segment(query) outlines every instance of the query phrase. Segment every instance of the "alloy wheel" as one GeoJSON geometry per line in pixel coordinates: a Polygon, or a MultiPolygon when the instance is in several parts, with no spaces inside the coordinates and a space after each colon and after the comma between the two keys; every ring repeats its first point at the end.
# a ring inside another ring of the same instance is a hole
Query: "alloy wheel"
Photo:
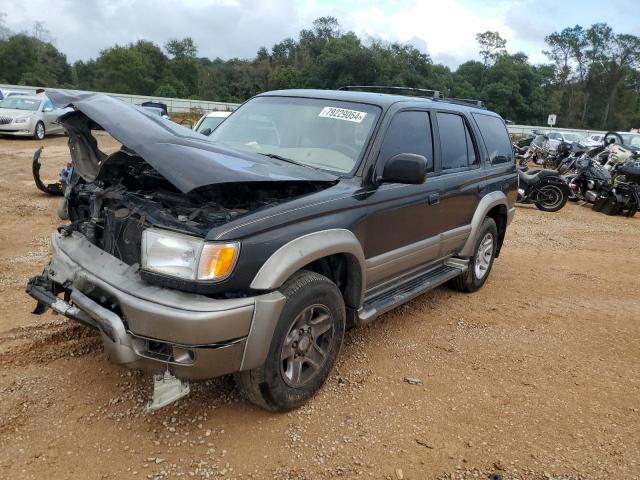
{"type": "Polygon", "coordinates": [[[475,275],[477,279],[482,279],[487,273],[491,264],[494,248],[494,237],[492,233],[487,233],[483,238],[480,244],[476,255],[474,268],[475,270],[475,275]]]}
{"type": "Polygon", "coordinates": [[[320,371],[326,361],[335,331],[332,315],[327,307],[318,303],[307,307],[294,319],[285,338],[281,351],[281,375],[286,384],[291,387],[298,388],[312,380],[320,371]]]}
{"type": "Polygon", "coordinates": [[[45,130],[43,125],[40,123],[39,122],[36,126],[36,134],[37,138],[41,140],[44,139],[45,134],[45,130]]]}

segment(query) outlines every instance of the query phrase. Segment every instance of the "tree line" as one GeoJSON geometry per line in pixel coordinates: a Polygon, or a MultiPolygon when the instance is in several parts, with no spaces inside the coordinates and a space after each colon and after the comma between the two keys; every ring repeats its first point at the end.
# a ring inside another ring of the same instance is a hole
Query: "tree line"
{"type": "Polygon", "coordinates": [[[60,87],[155,96],[239,102],[263,91],[292,88],[336,88],[343,85],[389,85],[435,89],[450,97],[480,99],[504,117],[517,123],[543,125],[549,113],[558,114],[558,127],[626,130],[640,127],[640,37],[616,33],[606,24],[598,23],[586,28],[579,26],[569,27],[546,37],[548,63],[534,66],[523,52],[509,53],[505,40],[496,32],[477,33],[480,61],[472,60],[463,63],[455,70],[433,62],[429,55],[409,45],[376,40],[365,42],[352,32],[344,32],[334,17],[321,17],[314,21],[311,28],[300,31],[297,39],[286,38],[269,48],[261,47],[253,59],[211,59],[198,56],[198,47],[191,38],[173,39],[161,47],[152,42],[143,40],[102,50],[97,58],[69,64],[65,55],[54,46],[50,35],[42,23],[38,23],[32,32],[10,33],[0,18],[0,82],[38,86],[60,87]]]}

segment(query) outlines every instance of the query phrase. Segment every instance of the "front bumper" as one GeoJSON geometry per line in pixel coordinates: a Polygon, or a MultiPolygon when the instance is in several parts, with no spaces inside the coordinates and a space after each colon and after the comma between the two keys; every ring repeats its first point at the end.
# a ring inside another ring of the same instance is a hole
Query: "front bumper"
{"type": "Polygon", "coordinates": [[[30,120],[29,122],[21,124],[14,124],[0,125],[0,135],[25,136],[32,136],[34,133],[34,128],[31,124],[30,120]]]}
{"type": "Polygon", "coordinates": [[[55,311],[99,330],[109,359],[130,368],[159,372],[167,368],[177,377],[195,379],[209,378],[259,366],[264,362],[285,298],[278,292],[243,298],[217,299],[150,285],[141,279],[135,266],[129,266],[94,245],[77,232],[68,237],[56,232],[52,237],[52,259],[42,274],[29,282],[26,291],[40,303],[37,312],[50,307],[55,311]],[[64,293],[64,299],[58,298],[58,293],[64,293]]]}

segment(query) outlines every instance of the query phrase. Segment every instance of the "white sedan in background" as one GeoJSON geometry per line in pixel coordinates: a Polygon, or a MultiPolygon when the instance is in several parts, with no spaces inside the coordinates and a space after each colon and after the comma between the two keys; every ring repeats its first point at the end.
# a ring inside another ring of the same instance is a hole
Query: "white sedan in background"
{"type": "Polygon", "coordinates": [[[56,122],[59,116],[71,110],[69,109],[60,109],[54,106],[50,100],[45,97],[39,96],[12,96],[0,101],[0,135],[8,135],[30,137],[40,140],[44,139],[45,135],[57,133],[64,133],[62,126],[56,122]]]}
{"type": "Polygon", "coordinates": [[[576,133],[552,131],[547,133],[549,140],[549,146],[552,151],[555,151],[562,142],[571,143],[575,142],[580,143],[584,139],[581,135],[576,133]]]}
{"type": "Polygon", "coordinates": [[[195,131],[204,135],[209,136],[217,126],[221,124],[232,112],[224,111],[214,111],[207,114],[203,115],[200,119],[196,124],[194,128],[195,131]]]}

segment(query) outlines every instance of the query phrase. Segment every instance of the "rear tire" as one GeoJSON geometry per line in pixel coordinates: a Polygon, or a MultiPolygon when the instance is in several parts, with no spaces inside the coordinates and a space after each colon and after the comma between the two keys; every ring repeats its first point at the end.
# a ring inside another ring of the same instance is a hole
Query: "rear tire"
{"type": "Polygon", "coordinates": [[[488,216],[483,222],[478,235],[474,249],[473,257],[470,260],[468,271],[452,280],[453,287],[463,292],[470,293],[479,290],[485,283],[490,273],[497,249],[498,239],[498,232],[495,221],[488,216]]]}
{"type": "Polygon", "coordinates": [[[548,183],[538,189],[539,193],[545,195],[544,200],[536,200],[534,203],[538,209],[547,212],[556,212],[562,209],[566,205],[569,194],[568,187],[563,188],[562,186],[552,183],[548,183]]]}
{"type": "Polygon", "coordinates": [[[248,371],[240,372],[235,375],[236,384],[251,403],[270,411],[287,411],[303,405],[321,388],[334,365],[342,343],[345,330],[345,305],[341,294],[336,285],[327,278],[314,272],[300,271],[287,281],[280,291],[287,298],[273,336],[266,361],[261,367],[248,371]]]}

